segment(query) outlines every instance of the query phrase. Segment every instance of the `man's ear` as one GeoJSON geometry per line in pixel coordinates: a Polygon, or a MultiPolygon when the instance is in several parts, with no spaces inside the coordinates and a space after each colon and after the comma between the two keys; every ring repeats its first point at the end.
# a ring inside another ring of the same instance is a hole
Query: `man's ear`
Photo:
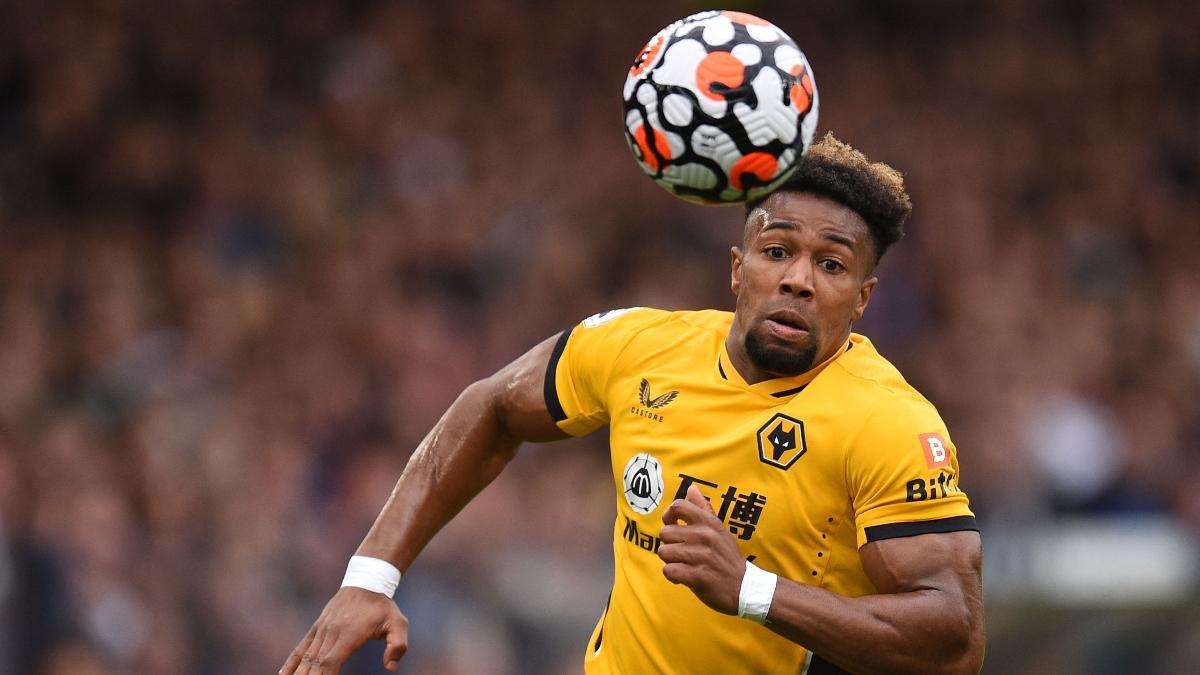
{"type": "Polygon", "coordinates": [[[852,318],[853,322],[861,319],[869,302],[872,292],[878,281],[877,277],[873,276],[864,281],[860,289],[852,318]]]}
{"type": "Polygon", "coordinates": [[[733,246],[730,251],[731,255],[731,289],[735,297],[739,295],[741,282],[742,252],[739,247],[733,246]]]}

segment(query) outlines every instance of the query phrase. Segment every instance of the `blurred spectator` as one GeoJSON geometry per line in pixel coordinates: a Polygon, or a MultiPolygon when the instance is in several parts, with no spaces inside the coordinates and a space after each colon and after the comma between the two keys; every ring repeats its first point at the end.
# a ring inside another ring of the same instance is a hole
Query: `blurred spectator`
{"type": "MultiPolygon", "coordinates": [[[[413,447],[462,388],[573,321],[612,306],[730,307],[725,264],[741,228],[737,210],[705,210],[671,200],[644,178],[622,145],[617,94],[629,61],[652,31],[695,9],[691,3],[406,3],[302,1],[279,7],[241,0],[134,3],[15,3],[0,26],[0,672],[262,673],[276,669],[328,597],[413,447]]],[[[862,328],[941,409],[956,437],[966,486],[981,517],[1021,522],[1065,512],[1164,512],[1200,528],[1200,406],[1200,284],[1194,271],[1200,220],[1199,52],[1197,3],[892,2],[738,3],[785,26],[812,60],[823,99],[821,126],[905,172],[916,204],[910,235],[881,269],[882,284],[862,328]]],[[[397,598],[414,621],[407,672],[573,672],[610,583],[612,497],[603,437],[531,448],[440,537],[411,571],[397,598]],[[472,512],[505,513],[496,529],[472,512]]],[[[366,653],[347,672],[376,672],[379,654],[366,653]]],[[[1178,661],[1195,652],[1194,636],[1168,651],[1178,661]]]]}

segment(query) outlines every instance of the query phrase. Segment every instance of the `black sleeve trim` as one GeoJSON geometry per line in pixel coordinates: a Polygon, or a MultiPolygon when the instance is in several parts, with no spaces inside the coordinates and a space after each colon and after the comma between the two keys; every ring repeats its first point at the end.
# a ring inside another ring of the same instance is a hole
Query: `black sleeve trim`
{"type": "Polygon", "coordinates": [[[906,537],[932,533],[942,533],[968,530],[979,531],[975,518],[971,516],[957,516],[933,520],[895,523],[866,527],[865,534],[868,542],[886,539],[906,537]]]}
{"type": "Polygon", "coordinates": [[[805,675],[850,675],[848,672],[840,668],[818,655],[812,653],[805,675]]]}
{"type": "Polygon", "coordinates": [[[567,416],[562,406],[558,396],[555,382],[558,363],[564,351],[569,338],[573,330],[573,326],[562,332],[554,347],[553,351],[549,360],[544,380],[544,398],[546,406],[552,417],[557,422],[565,420],[567,416]]]}

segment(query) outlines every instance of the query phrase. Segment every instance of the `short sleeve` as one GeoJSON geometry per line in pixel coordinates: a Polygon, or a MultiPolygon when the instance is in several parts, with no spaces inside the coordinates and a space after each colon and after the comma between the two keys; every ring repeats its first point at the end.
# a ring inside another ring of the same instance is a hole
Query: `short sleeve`
{"type": "Polygon", "coordinates": [[[931,533],[978,529],[966,495],[959,486],[959,466],[955,447],[944,424],[931,404],[921,398],[898,394],[877,405],[854,441],[847,455],[847,477],[852,497],[859,548],[871,541],[931,533]]]}
{"type": "Polygon", "coordinates": [[[604,393],[623,350],[642,328],[655,317],[659,311],[645,308],[629,308],[609,311],[591,316],[561,334],[552,354],[545,377],[544,392],[547,407],[559,428],[574,436],[584,435],[608,423],[609,419],[604,393]]]}

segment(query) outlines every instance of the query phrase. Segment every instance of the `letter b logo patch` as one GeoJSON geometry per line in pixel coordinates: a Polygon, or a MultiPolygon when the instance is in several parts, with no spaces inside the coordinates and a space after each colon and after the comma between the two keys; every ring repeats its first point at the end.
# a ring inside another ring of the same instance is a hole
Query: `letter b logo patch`
{"type": "Polygon", "coordinates": [[[950,466],[950,449],[943,437],[936,433],[919,434],[919,440],[923,449],[927,465],[930,469],[950,466]]]}

